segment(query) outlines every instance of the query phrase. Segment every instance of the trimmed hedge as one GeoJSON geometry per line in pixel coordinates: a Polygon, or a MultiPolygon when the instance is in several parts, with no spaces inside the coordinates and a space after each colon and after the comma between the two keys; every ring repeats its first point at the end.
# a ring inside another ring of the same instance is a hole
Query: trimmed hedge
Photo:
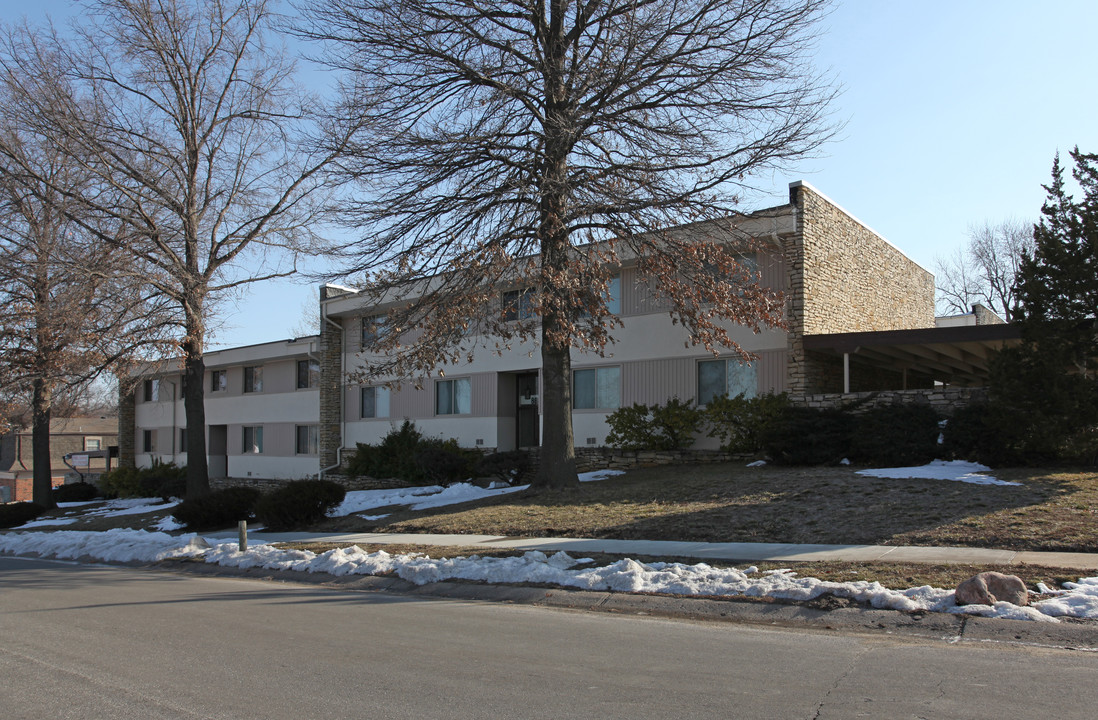
{"type": "Polygon", "coordinates": [[[855,416],[850,451],[852,460],[880,466],[901,466],[922,465],[942,456],[943,449],[938,442],[941,417],[931,407],[924,405],[893,405],[873,408],[855,416]]]}
{"type": "Polygon", "coordinates": [[[847,412],[836,409],[820,409],[792,406],[787,406],[780,411],[762,433],[761,442],[768,455],[775,463],[793,465],[816,465],[837,463],[849,455],[853,419],[847,412]]]}
{"type": "Polygon", "coordinates": [[[35,519],[47,510],[43,506],[30,502],[18,502],[14,503],[0,504],[0,528],[8,528],[18,526],[35,519]]]}
{"type": "Polygon", "coordinates": [[[693,399],[684,401],[673,396],[665,405],[656,404],[652,405],[636,404],[619,408],[608,415],[606,421],[610,428],[605,442],[612,447],[627,450],[676,450],[690,448],[695,442],[697,433],[702,423],[703,413],[693,405],[693,399]]]}
{"type": "Polygon", "coordinates": [[[769,426],[774,420],[789,404],[788,395],[784,393],[776,394],[768,393],[748,398],[741,393],[733,397],[723,396],[715,398],[709,402],[705,409],[705,420],[709,427],[708,436],[721,440],[721,449],[727,452],[740,453],[757,453],[763,450],[763,437],[769,426]]]}
{"type": "Polygon", "coordinates": [[[261,496],[260,491],[254,488],[238,486],[213,491],[204,496],[186,499],[174,508],[173,517],[191,530],[206,530],[219,529],[232,526],[241,520],[249,520],[253,515],[254,509],[261,496]]]}
{"type": "Polygon", "coordinates": [[[140,469],[130,466],[122,466],[103,474],[101,483],[105,496],[112,498],[161,497],[166,501],[173,497],[184,498],[186,490],[186,468],[170,463],[157,463],[150,467],[140,469]]]}
{"type": "Polygon", "coordinates": [[[329,511],[342,503],[346,493],[345,488],[338,483],[328,480],[298,480],[289,483],[261,497],[255,507],[255,515],[268,529],[278,531],[290,530],[300,527],[314,524],[324,519],[329,511]]]}
{"type": "Polygon", "coordinates": [[[489,454],[480,459],[475,468],[475,474],[479,477],[492,477],[509,484],[514,484],[520,481],[530,468],[530,458],[527,452],[520,450],[514,450],[489,454]]]}

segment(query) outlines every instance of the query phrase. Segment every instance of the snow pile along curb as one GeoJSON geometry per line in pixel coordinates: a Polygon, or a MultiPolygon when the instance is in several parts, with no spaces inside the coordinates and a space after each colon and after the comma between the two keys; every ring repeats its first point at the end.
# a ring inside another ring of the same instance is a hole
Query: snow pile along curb
{"type": "Polygon", "coordinates": [[[830,582],[784,570],[760,572],[755,568],[721,569],[705,564],[656,563],[644,564],[627,558],[603,567],[585,567],[591,560],[574,559],[562,551],[550,557],[536,550],[519,557],[498,558],[477,556],[435,559],[425,555],[392,555],[383,551],[367,553],[356,546],[316,554],[309,551],[281,549],[270,545],[258,545],[241,554],[233,542],[206,547],[191,542],[195,536],[172,536],[165,533],[117,529],[104,532],[0,533],[0,552],[64,558],[91,557],[108,561],[155,561],[170,558],[191,557],[230,567],[330,573],[335,576],[393,574],[418,586],[451,579],[498,583],[539,583],[597,591],[637,592],[699,596],[742,596],[804,601],[829,593],[883,609],[957,613],[1058,623],[1057,617],[1098,618],[1098,577],[1080,579],[1078,583],[1068,583],[1051,598],[1025,608],[1009,604],[956,606],[953,591],[925,586],[899,591],[866,581],[830,582]]]}

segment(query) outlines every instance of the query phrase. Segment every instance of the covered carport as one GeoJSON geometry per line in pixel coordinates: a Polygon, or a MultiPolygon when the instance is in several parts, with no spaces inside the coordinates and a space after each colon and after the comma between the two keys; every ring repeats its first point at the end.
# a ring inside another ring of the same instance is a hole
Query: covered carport
{"type": "Polygon", "coordinates": [[[810,367],[808,392],[850,392],[864,390],[906,390],[938,384],[963,387],[981,387],[987,384],[991,357],[997,350],[1021,343],[1020,327],[1008,324],[990,324],[901,330],[809,335],[803,337],[806,364],[810,367]]]}

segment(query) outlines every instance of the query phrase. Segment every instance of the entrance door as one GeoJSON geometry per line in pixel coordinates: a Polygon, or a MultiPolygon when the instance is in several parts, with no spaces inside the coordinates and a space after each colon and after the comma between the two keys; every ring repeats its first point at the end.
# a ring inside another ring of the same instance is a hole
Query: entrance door
{"type": "Polygon", "coordinates": [[[227,477],[227,425],[210,425],[208,441],[208,475],[212,478],[220,478],[227,477]]]}
{"type": "Polygon", "coordinates": [[[538,398],[538,372],[516,375],[518,404],[516,417],[517,433],[517,444],[518,448],[529,447],[536,447],[540,445],[538,398]]]}

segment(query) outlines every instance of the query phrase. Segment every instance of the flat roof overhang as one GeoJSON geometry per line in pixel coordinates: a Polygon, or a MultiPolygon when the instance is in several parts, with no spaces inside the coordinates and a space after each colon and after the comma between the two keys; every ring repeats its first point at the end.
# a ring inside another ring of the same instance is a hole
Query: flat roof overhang
{"type": "Polygon", "coordinates": [[[806,351],[842,356],[848,354],[862,364],[899,372],[906,371],[927,375],[943,383],[973,386],[987,385],[989,362],[993,353],[1003,348],[1018,345],[1021,341],[1020,327],[1008,324],[995,324],[884,331],[807,335],[803,339],[803,346],[806,351]]]}

